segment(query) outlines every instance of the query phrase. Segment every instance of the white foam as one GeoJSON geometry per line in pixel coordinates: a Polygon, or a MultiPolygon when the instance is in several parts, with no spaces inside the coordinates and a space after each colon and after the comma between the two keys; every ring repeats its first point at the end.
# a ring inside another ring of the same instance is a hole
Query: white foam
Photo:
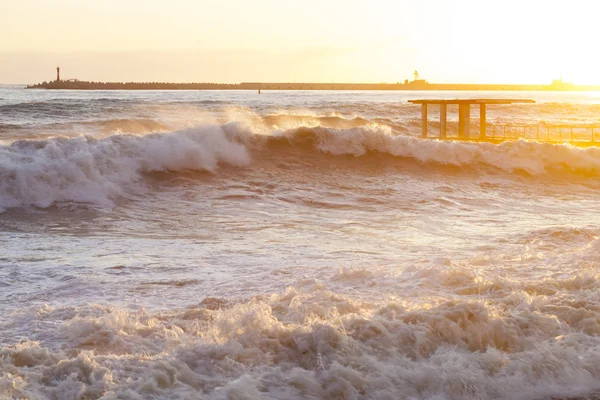
{"type": "MultiPolygon", "coordinates": [[[[508,172],[522,171],[532,175],[539,175],[556,172],[565,172],[596,175],[600,175],[600,147],[580,148],[568,145],[556,145],[519,140],[496,145],[489,143],[471,143],[451,141],[423,140],[413,137],[393,134],[391,128],[384,125],[372,124],[368,126],[345,129],[328,129],[320,127],[312,129],[316,141],[315,145],[318,150],[334,155],[352,155],[358,157],[373,151],[417,160],[422,163],[436,163],[455,166],[489,166],[508,172]]],[[[293,141],[298,134],[299,130],[276,131],[276,135],[287,137],[293,141]]]]}
{"type": "MultiPolygon", "coordinates": [[[[195,398],[199,396],[216,399],[293,398],[351,398],[528,399],[588,395],[600,389],[600,343],[597,330],[585,332],[597,315],[594,304],[573,303],[569,307],[560,296],[512,304],[510,299],[439,299],[433,302],[392,296],[377,302],[367,302],[352,296],[324,289],[306,291],[290,287],[285,291],[214,309],[205,308],[201,305],[185,310],[151,313],[113,308],[45,308],[43,314],[58,330],[46,335],[48,343],[28,342],[0,348],[0,396],[8,394],[14,397],[113,398],[195,398]]],[[[33,325],[41,314],[29,313],[33,325]]]]}
{"type": "Polygon", "coordinates": [[[21,141],[0,148],[0,210],[11,207],[28,206],[47,207],[58,202],[76,202],[100,204],[111,204],[113,200],[127,192],[131,185],[139,181],[142,174],[147,172],[192,170],[201,171],[214,171],[220,162],[241,167],[251,162],[245,146],[228,138],[222,127],[215,125],[206,125],[171,133],[153,134],[143,136],[115,135],[99,140],[89,136],[70,138],[55,138],[38,141],[21,141]]]}
{"type": "Polygon", "coordinates": [[[483,167],[511,173],[522,172],[535,176],[556,173],[572,173],[593,176],[600,175],[600,148],[584,149],[566,145],[554,145],[523,141],[509,142],[499,145],[483,143],[443,142],[393,134],[391,128],[378,124],[342,129],[317,127],[269,131],[262,122],[256,124],[246,117],[223,125],[204,125],[170,133],[155,133],[144,136],[116,135],[101,139],[85,136],[70,138],[60,137],[36,141],[19,141],[0,148],[0,209],[25,206],[47,207],[55,203],[70,202],[110,205],[115,199],[128,193],[145,173],[159,171],[215,171],[220,163],[241,166],[250,164],[250,152],[259,159],[272,160],[279,155],[268,153],[268,147],[263,147],[264,141],[287,139],[294,144],[299,141],[303,147],[307,140],[314,150],[337,156],[344,155],[363,156],[368,153],[376,152],[414,160],[423,164],[439,164],[460,167],[483,167]]]}

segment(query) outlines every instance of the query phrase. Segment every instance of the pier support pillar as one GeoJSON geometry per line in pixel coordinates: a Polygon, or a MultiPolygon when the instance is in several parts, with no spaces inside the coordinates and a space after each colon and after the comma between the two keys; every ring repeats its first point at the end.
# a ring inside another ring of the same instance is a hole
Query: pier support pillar
{"type": "Polygon", "coordinates": [[[445,139],[447,134],[447,105],[445,104],[440,104],[440,139],[445,139]]]}
{"type": "Polygon", "coordinates": [[[484,104],[480,104],[480,139],[485,141],[486,137],[486,105],[484,104]]]}
{"type": "Polygon", "coordinates": [[[459,104],[459,119],[458,134],[459,138],[464,139],[468,139],[470,136],[470,104],[459,104]]]}
{"type": "Polygon", "coordinates": [[[423,138],[427,138],[428,124],[427,104],[423,103],[425,104],[422,104],[422,136],[423,138]]]}

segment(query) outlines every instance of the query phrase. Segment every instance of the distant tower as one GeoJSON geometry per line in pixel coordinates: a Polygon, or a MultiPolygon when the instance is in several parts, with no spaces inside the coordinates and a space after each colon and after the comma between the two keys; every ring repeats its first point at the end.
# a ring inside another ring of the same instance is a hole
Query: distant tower
{"type": "Polygon", "coordinates": [[[415,82],[417,79],[418,81],[419,75],[418,71],[415,70],[413,74],[415,82]]]}
{"type": "Polygon", "coordinates": [[[56,81],[60,81],[60,67],[57,66],[56,70],[57,72],[57,76],[56,81]]]}

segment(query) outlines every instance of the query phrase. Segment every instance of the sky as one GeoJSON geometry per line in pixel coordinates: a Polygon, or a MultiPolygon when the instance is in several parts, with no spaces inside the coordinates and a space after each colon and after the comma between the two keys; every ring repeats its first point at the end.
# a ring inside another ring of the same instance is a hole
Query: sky
{"type": "Polygon", "coordinates": [[[258,81],[315,82],[400,82],[411,78],[416,69],[422,78],[435,83],[548,83],[560,77],[578,84],[600,84],[600,53],[597,49],[600,30],[597,20],[600,3],[592,0],[412,0],[52,0],[0,0],[0,83],[33,83],[55,79],[55,67],[60,64],[62,77],[99,81],[239,82],[258,81]]]}

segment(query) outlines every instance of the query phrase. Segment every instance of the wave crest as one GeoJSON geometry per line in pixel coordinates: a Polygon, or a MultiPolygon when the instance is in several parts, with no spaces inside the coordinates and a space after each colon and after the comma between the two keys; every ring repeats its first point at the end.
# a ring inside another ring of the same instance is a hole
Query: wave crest
{"type": "MultiPolygon", "coordinates": [[[[158,171],[216,171],[219,164],[246,166],[254,159],[258,163],[277,161],[294,162],[295,158],[288,158],[279,151],[285,150],[285,154],[296,153],[300,157],[307,160],[314,151],[326,156],[349,156],[357,158],[356,163],[360,165],[362,156],[387,156],[424,166],[450,166],[454,168],[450,173],[476,169],[488,173],[515,173],[539,176],[579,175],[596,177],[600,175],[600,147],[580,148],[567,145],[556,145],[524,141],[507,142],[500,144],[424,140],[410,136],[395,134],[389,126],[375,123],[347,128],[333,128],[320,126],[273,130],[244,121],[233,121],[222,125],[205,125],[168,133],[153,133],[142,136],[117,134],[101,139],[86,135],[73,138],[58,137],[41,140],[19,140],[7,146],[0,146],[0,210],[12,207],[31,206],[44,207],[63,202],[110,204],[117,198],[126,194],[133,185],[140,182],[143,174],[158,171]]],[[[323,160],[313,159],[316,168],[323,160]]]]}
{"type": "Polygon", "coordinates": [[[490,167],[507,172],[523,172],[534,176],[552,173],[573,173],[596,176],[600,174],[600,147],[580,148],[569,145],[558,145],[520,140],[499,144],[469,142],[426,140],[404,135],[395,135],[389,126],[374,124],[366,126],[341,129],[319,127],[309,128],[305,127],[275,132],[273,137],[284,137],[293,145],[310,145],[322,152],[334,155],[350,155],[358,157],[371,153],[380,153],[415,160],[423,164],[431,163],[461,167],[466,166],[476,166],[490,167]]]}
{"type": "Polygon", "coordinates": [[[0,210],[12,207],[28,206],[47,207],[55,203],[68,201],[101,204],[111,204],[114,199],[124,194],[128,186],[140,180],[142,173],[161,171],[181,171],[185,170],[214,171],[220,163],[238,166],[249,164],[250,158],[245,146],[228,138],[221,126],[204,126],[170,133],[152,134],[144,136],[124,135],[114,135],[104,139],[96,139],[90,136],[71,138],[58,137],[45,140],[30,141],[26,140],[17,141],[8,146],[0,147],[0,210]]]}

